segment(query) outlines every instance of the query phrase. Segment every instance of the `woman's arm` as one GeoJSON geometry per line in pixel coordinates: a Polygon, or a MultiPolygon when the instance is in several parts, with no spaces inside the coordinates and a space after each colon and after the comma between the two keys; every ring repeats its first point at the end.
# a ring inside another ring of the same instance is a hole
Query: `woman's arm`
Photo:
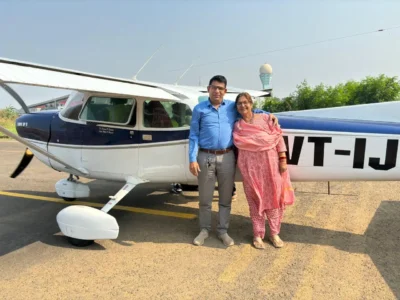
{"type": "Polygon", "coordinates": [[[287,163],[286,152],[280,152],[278,153],[279,157],[279,170],[281,174],[287,170],[287,163]]]}
{"type": "Polygon", "coordinates": [[[277,146],[277,148],[279,159],[279,170],[281,174],[287,170],[287,160],[286,153],[287,149],[283,137],[281,137],[279,142],[277,146]]]}

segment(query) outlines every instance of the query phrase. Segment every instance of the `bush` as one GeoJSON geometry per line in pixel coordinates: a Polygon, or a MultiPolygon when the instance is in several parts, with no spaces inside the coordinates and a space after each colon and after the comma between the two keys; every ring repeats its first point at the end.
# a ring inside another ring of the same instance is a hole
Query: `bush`
{"type": "Polygon", "coordinates": [[[18,117],[18,113],[16,109],[14,107],[10,106],[9,106],[5,108],[0,110],[0,118],[3,119],[14,120],[18,117]]]}
{"type": "MultiPolygon", "coordinates": [[[[11,106],[6,107],[8,108],[2,109],[0,111],[0,125],[4,127],[8,130],[16,134],[17,132],[16,133],[15,121],[18,116],[18,114],[16,110],[11,106]]],[[[2,133],[0,133],[0,138],[8,138],[8,136],[7,136],[2,133]]]]}

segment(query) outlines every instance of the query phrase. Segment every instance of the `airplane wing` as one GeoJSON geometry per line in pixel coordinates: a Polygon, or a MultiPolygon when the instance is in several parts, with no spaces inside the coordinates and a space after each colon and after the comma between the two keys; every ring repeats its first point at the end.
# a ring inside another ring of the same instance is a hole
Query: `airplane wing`
{"type": "MultiPolygon", "coordinates": [[[[1,126],[0,127],[0,132],[1,132],[10,137],[25,145],[30,149],[34,150],[51,159],[63,165],[68,169],[75,175],[79,175],[83,176],[88,175],[88,171],[81,169],[77,169],[50,153],[18,136],[1,126]]],[[[20,164],[10,177],[14,178],[17,177],[25,168],[29,163],[33,156],[33,155],[30,151],[26,151],[22,160],[20,164]]]]}
{"type": "Polygon", "coordinates": [[[95,92],[128,96],[135,96],[159,99],[171,100],[181,102],[179,99],[161,88],[148,84],[144,84],[124,79],[104,76],[77,71],[35,64],[0,58],[0,83],[10,83],[44,87],[83,91],[95,92]]]}

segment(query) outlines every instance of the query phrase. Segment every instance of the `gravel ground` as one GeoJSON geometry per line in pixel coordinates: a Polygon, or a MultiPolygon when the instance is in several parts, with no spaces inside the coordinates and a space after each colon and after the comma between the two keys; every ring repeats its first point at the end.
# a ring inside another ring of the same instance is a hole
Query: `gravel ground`
{"type": "MultiPolygon", "coordinates": [[[[331,182],[331,195],[327,194],[327,182],[294,183],[296,190],[296,204],[286,210],[280,237],[285,241],[285,248],[275,249],[268,242],[264,251],[254,249],[250,244],[252,236],[251,223],[241,184],[238,184],[238,200],[233,203],[230,234],[235,240],[235,246],[225,248],[213,233],[202,247],[192,246],[191,241],[198,232],[198,220],[131,212],[115,209],[110,212],[116,217],[120,227],[119,237],[115,240],[97,241],[87,248],[76,248],[70,245],[58,230],[56,215],[66,203],[0,195],[0,299],[221,299],[400,299],[400,185],[395,182],[331,182]]],[[[65,175],[48,168],[35,159],[24,173],[15,180],[8,177],[22,156],[24,147],[14,142],[2,141],[0,145],[0,191],[50,197],[57,197],[53,185],[65,175]]],[[[126,206],[192,214],[198,214],[197,192],[184,192],[181,196],[168,193],[169,185],[149,185],[135,188],[120,204],[126,206]]],[[[117,184],[100,181],[89,181],[92,193],[87,202],[102,204],[121,187],[117,184]]],[[[214,227],[217,211],[217,191],[213,207],[214,227]]]]}

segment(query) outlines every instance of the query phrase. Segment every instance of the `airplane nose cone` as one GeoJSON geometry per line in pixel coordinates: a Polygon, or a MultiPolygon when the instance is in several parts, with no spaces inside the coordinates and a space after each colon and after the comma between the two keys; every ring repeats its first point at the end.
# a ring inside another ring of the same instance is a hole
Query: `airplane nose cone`
{"type": "Polygon", "coordinates": [[[29,114],[25,114],[20,116],[16,121],[16,127],[18,135],[22,137],[43,142],[48,142],[50,135],[50,126],[53,114],[45,113],[31,113],[29,114]]]}

